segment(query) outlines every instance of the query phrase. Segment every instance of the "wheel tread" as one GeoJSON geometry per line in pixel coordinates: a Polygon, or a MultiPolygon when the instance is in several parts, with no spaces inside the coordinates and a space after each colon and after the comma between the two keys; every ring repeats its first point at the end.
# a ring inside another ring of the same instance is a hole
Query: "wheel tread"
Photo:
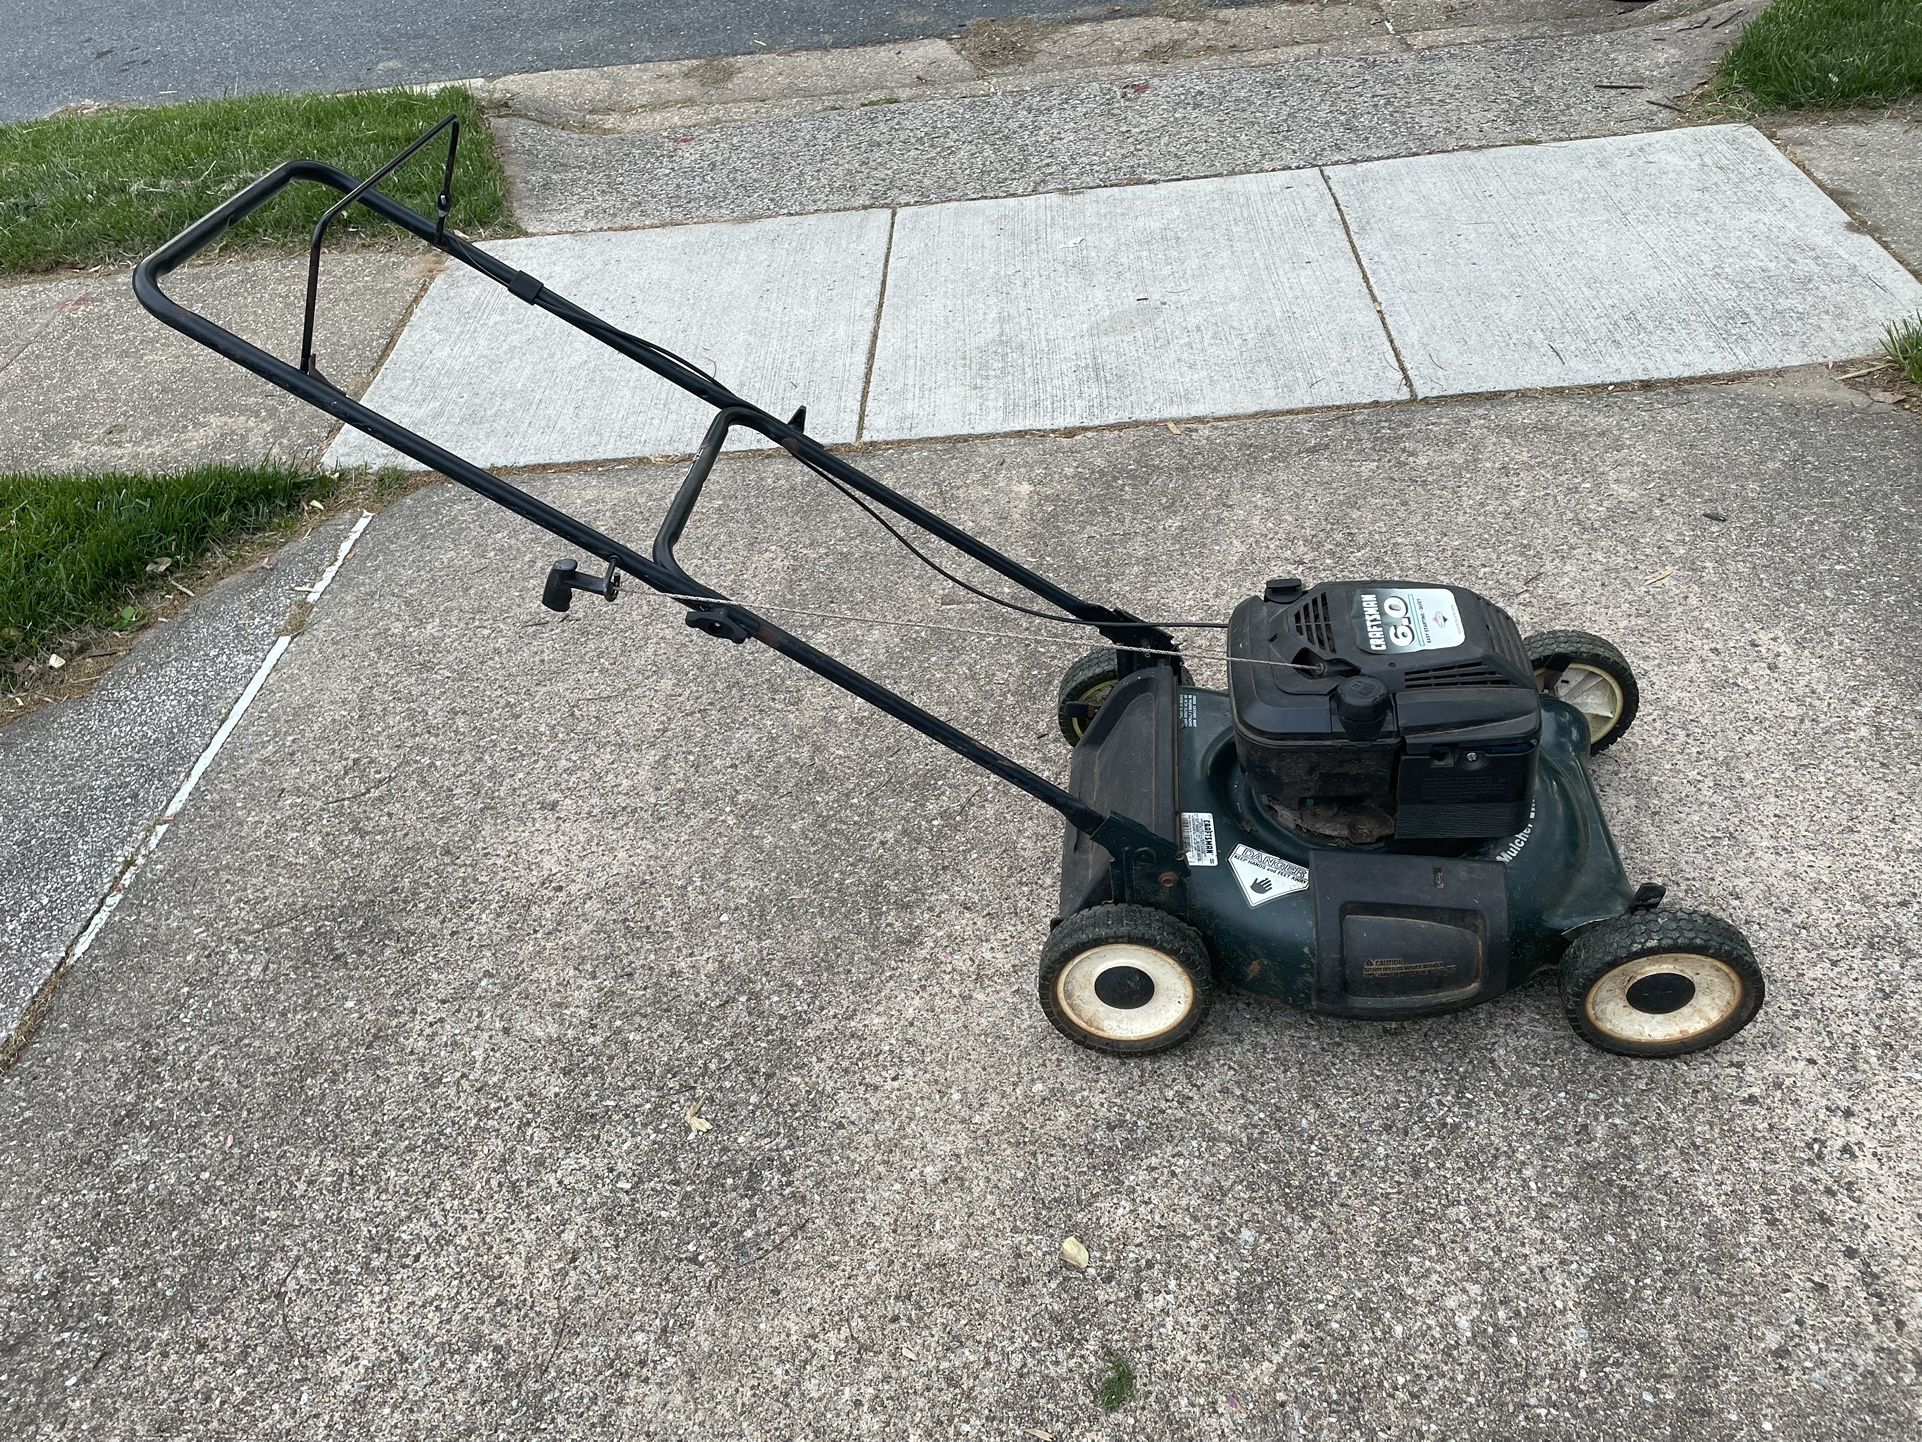
{"type": "Polygon", "coordinates": [[[1619,648],[1599,636],[1573,629],[1559,629],[1530,634],[1524,639],[1524,648],[1531,666],[1538,670],[1551,662],[1581,662],[1607,672],[1623,690],[1623,709],[1613,728],[1590,743],[1590,752],[1599,752],[1614,744],[1629,731],[1639,709],[1639,688],[1631,665],[1619,648]]]}
{"type": "Polygon", "coordinates": [[[1039,980],[1040,1003],[1050,1022],[1069,1039],[1092,1050],[1120,1054],[1143,1054],[1167,1049],[1183,1041],[1201,1025],[1213,1003],[1214,991],[1212,964],[1205,944],[1197,930],[1167,913],[1148,906],[1125,903],[1104,903],[1074,914],[1055,927],[1043,949],[1039,980]],[[1187,1018],[1172,1033],[1143,1042],[1112,1042],[1088,1036],[1062,1014],[1055,998],[1055,979],[1074,957],[1096,945],[1117,941],[1135,942],[1164,952],[1187,971],[1195,986],[1195,1003],[1187,1018]]]}
{"type": "MultiPolygon", "coordinates": [[[[1057,723],[1063,737],[1071,746],[1077,744],[1090,723],[1069,717],[1064,708],[1070,703],[1079,700],[1086,691],[1103,682],[1113,682],[1119,678],[1119,653],[1112,647],[1100,647],[1079,658],[1065,669],[1057,685],[1057,723]]],[[[1193,678],[1184,662],[1175,661],[1179,685],[1193,686],[1193,678]]]]}
{"type": "Polygon", "coordinates": [[[1113,647],[1102,647],[1088,653],[1070,664],[1063,673],[1057,686],[1057,721],[1064,738],[1071,745],[1077,743],[1086,726],[1068,716],[1063,708],[1069,703],[1079,700],[1083,693],[1101,682],[1114,680],[1118,673],[1118,658],[1113,647]]]}
{"type": "Polygon", "coordinates": [[[1632,1056],[1675,1056],[1717,1045],[1746,1026],[1762,1005],[1766,986],[1748,941],[1735,926],[1711,914],[1679,908],[1658,908],[1604,921],[1578,934],[1565,952],[1561,966],[1561,991],[1566,1018],[1579,1035],[1600,1049],[1632,1056]],[[1596,1030],[1589,1021],[1586,1008],[1589,992],[1611,970],[1638,957],[1672,952],[1709,956],[1731,965],[1744,982],[1744,1001],[1730,1023],[1681,1044],[1643,1044],[1622,1042],[1596,1030]]]}

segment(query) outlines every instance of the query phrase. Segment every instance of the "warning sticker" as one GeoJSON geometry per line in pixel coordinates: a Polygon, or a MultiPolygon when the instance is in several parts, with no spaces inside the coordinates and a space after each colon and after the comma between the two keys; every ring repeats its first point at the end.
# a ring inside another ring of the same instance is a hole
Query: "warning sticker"
{"type": "Polygon", "coordinates": [[[1438,588],[1384,588],[1359,590],[1356,594],[1353,618],[1363,644],[1371,653],[1398,654],[1461,646],[1466,635],[1455,604],[1453,592],[1438,588]]]}
{"type": "Polygon", "coordinates": [[[1179,699],[1179,707],[1180,723],[1183,728],[1192,729],[1198,727],[1198,704],[1194,692],[1183,692],[1179,699]]]}
{"type": "Polygon", "coordinates": [[[1183,812],[1181,816],[1181,828],[1187,863],[1191,866],[1218,866],[1218,854],[1214,821],[1211,813],[1183,812]]]}
{"type": "Polygon", "coordinates": [[[1306,889],[1309,884],[1309,873],[1307,869],[1278,857],[1239,844],[1229,858],[1231,867],[1249,905],[1256,907],[1283,896],[1306,889]]]}

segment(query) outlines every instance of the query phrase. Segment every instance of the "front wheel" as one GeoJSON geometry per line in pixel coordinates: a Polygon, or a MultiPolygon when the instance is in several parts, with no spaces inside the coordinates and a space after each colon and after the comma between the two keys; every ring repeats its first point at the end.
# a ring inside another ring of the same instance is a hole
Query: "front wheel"
{"type": "Polygon", "coordinates": [[[1652,910],[1632,913],[1587,928],[1570,945],[1561,964],[1561,989],[1567,1020],[1584,1039],[1603,1050],[1639,1057],[1677,1056],[1711,1047],[1740,1031],[1757,1014],[1764,997],[1764,980],[1747,941],[1733,926],[1708,914],[1682,910],[1652,910]]]}
{"type": "Polygon", "coordinates": [[[1563,701],[1581,713],[1588,724],[1591,752],[1599,752],[1626,734],[1639,708],[1639,690],[1631,667],[1620,650],[1602,638],[1581,631],[1561,630],[1532,634],[1523,643],[1541,694],[1563,701]]]}
{"type": "Polygon", "coordinates": [[[1178,919],[1148,906],[1106,903],[1073,915],[1054,929],[1043,951],[1039,980],[1040,1004],[1049,1021],[1068,1038],[1089,1049],[1120,1054],[1141,1054],[1166,1050],[1182,1041],[1200,1025],[1212,1003],[1214,988],[1211,961],[1199,933],[1178,919]]]}

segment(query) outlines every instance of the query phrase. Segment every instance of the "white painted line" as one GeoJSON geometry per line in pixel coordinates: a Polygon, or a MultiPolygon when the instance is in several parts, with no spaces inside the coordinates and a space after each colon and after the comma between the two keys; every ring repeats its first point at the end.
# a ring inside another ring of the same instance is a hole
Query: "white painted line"
{"type": "MultiPolygon", "coordinates": [[[[677,352],[736,392],[780,415],[807,404],[810,431],[829,443],[854,440],[869,344],[884,271],[890,212],[873,210],[635,231],[527,238],[485,247],[614,325],[677,352]]],[[[692,452],[713,416],[710,407],[463,265],[437,276],[365,396],[366,404],[481,466],[576,462],[692,452]]],[[[412,464],[353,430],[344,430],[327,452],[328,464],[412,464]]]]}
{"type": "MultiPolygon", "coordinates": [[[[86,953],[128,891],[135,876],[159,846],[207,770],[234,731],[291,642],[291,635],[279,635],[240,695],[167,804],[165,810],[143,838],[56,969],[55,976],[86,953]]],[[[318,601],[336,575],[373,516],[364,511],[343,539],[333,560],[323,571],[306,597],[310,605],[318,601]]]]}
{"type": "Polygon", "coordinates": [[[1762,135],[1748,126],[1720,126],[1330,167],[1328,173],[1417,392],[1430,395],[1705,375],[1832,361],[1874,352],[1886,324],[1922,306],[1922,286],[1762,135]]]}
{"type": "Polygon", "coordinates": [[[1332,200],[1317,170],[1300,171],[917,207],[899,214],[864,432],[870,439],[976,434],[1191,416],[1214,416],[1407,398],[1407,393],[1332,200]]]}

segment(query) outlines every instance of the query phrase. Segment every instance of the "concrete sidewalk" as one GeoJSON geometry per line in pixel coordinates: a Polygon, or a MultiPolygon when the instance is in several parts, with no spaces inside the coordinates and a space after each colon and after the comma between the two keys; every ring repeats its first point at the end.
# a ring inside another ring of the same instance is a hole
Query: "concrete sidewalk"
{"type": "MultiPolygon", "coordinates": [[[[265,459],[314,463],[331,439],[334,423],[153,320],[132,296],[129,271],[107,269],[89,275],[0,284],[0,471],[177,470],[205,463],[250,464],[265,459]]],[[[398,327],[436,269],[428,256],[362,252],[331,257],[321,276],[318,345],[329,374],[356,394],[366,385],[398,327]]],[[[285,257],[191,266],[176,272],[168,287],[179,299],[279,354],[297,353],[304,299],[306,258],[285,257]]]]}
{"type": "Polygon", "coordinates": [[[56,977],[79,953],[133,879],[128,869],[170,814],[180,789],[281,636],[299,627],[318,579],[335,560],[355,521],[344,516],[325,521],[196,598],[177,618],[150,626],[87,695],[14,719],[0,734],[0,875],[5,878],[5,914],[0,916],[0,1071],[31,1034],[33,1019],[51,1000],[56,977]]]}
{"type": "MultiPolygon", "coordinates": [[[[1644,714],[1597,774],[1632,871],[1747,928],[1770,976],[1770,1004],[1737,1042],[1676,1065],[1627,1062],[1583,1047],[1544,987],[1459,1016],[1377,1028],[1228,1001],[1190,1048],[1138,1065],[1076,1051],[1046,1027],[1032,996],[1059,835],[1049,814],[777,659],[699,637],[639,595],[555,622],[536,603],[554,543],[451,487],[423,491],[378,518],[181,822],[0,1089],[0,1431],[23,1436],[513,1436],[1206,1438],[1213,1437],[1896,1439],[1922,1402],[1903,1329],[1922,1284],[1908,1200],[1922,1184],[1914,886],[1918,717],[1886,697],[1920,653],[1914,422],[1819,377],[1596,396],[1455,402],[1192,428],[908,446],[874,458],[876,472],[1047,570],[1133,605],[1218,614],[1270,574],[1439,576],[1481,588],[1532,626],[1582,625],[1618,638],[1643,677],[1644,714]],[[1140,1395],[1110,1417],[1092,1399],[1111,1352],[1133,1365],[1140,1395]],[[1056,1259],[1069,1233],[1093,1253],[1087,1274],[1056,1259]],[[1887,653],[1861,667],[1865,629],[1887,653]]],[[[726,460],[688,543],[695,572],[753,596],[1010,630],[926,574],[781,455],[726,460]]],[[[835,625],[808,634],[1053,774],[1065,765],[1047,705],[1061,651],[835,625]]],[[[660,467],[538,478],[540,491],[625,534],[647,532],[679,476],[660,467]]]]}
{"type": "MultiPolygon", "coordinates": [[[[1457,394],[1729,374],[1870,355],[1890,323],[1922,311],[1922,285],[1757,130],[1725,125],[1275,173],[896,209],[499,242],[494,252],[588,309],[691,358],[738,392],[778,412],[805,403],[823,441],[892,440],[1241,415],[1457,394]]],[[[369,405],[483,466],[567,463],[690,451],[706,424],[703,405],[462,267],[436,281],[368,392],[369,405]]],[[[330,463],[408,462],[355,432],[330,449],[330,463]]]]}

